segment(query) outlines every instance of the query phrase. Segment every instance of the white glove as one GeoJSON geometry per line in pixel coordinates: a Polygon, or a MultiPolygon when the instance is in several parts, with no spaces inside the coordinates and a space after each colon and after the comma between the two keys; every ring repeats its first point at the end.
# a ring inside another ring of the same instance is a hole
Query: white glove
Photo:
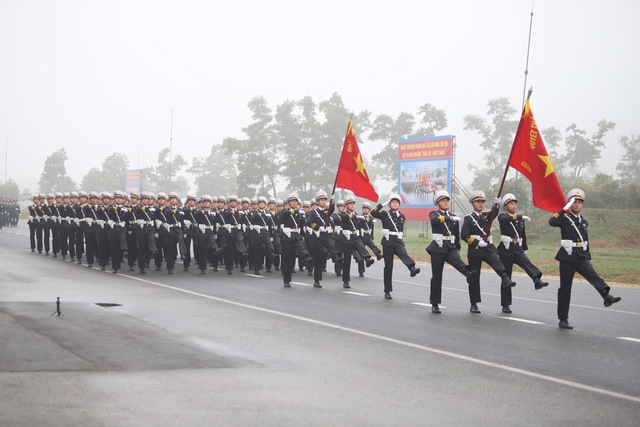
{"type": "Polygon", "coordinates": [[[500,205],[501,201],[501,199],[499,198],[495,198],[493,202],[494,205],[500,205]]]}
{"type": "Polygon", "coordinates": [[[461,220],[461,218],[456,216],[451,216],[451,220],[455,221],[456,222],[460,222],[461,220]]]}
{"type": "Polygon", "coordinates": [[[528,222],[532,220],[530,217],[526,216],[523,215],[522,218],[524,221],[528,222]]]}
{"type": "Polygon", "coordinates": [[[356,215],[356,218],[362,220],[366,218],[362,215],[356,215]]]}
{"type": "Polygon", "coordinates": [[[575,198],[571,198],[568,202],[564,207],[563,209],[564,211],[568,211],[575,201],[575,198]]]}
{"type": "Polygon", "coordinates": [[[304,215],[305,214],[304,210],[300,209],[298,212],[299,214],[304,215]]]}
{"type": "Polygon", "coordinates": [[[483,248],[487,247],[488,245],[488,243],[481,239],[478,242],[478,247],[483,248]]]}

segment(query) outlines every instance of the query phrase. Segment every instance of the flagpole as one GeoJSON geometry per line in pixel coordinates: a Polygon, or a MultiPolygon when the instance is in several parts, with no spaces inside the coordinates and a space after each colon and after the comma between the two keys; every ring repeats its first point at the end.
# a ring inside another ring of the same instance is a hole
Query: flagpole
{"type": "MultiPolygon", "coordinates": [[[[509,168],[515,145],[515,141],[517,141],[519,133],[520,133],[523,121],[522,119],[525,113],[525,107],[523,106],[521,118],[516,132],[507,163],[505,169],[501,183],[496,198],[498,198],[501,196],[504,185],[509,168]]],[[[494,203],[488,225],[485,231],[484,240],[487,241],[490,234],[490,230],[494,219],[497,215],[499,208],[499,204],[494,203]]],[[[529,100],[532,93],[533,88],[530,88],[527,95],[526,100],[527,101],[529,100]]]]}
{"type": "MultiPolygon", "coordinates": [[[[526,88],[527,84],[528,70],[530,51],[530,47],[532,31],[533,14],[533,0],[532,1],[532,7],[530,15],[530,24],[528,40],[527,51],[526,61],[524,75],[523,93],[522,104],[521,108],[524,109],[525,99],[526,88]]],[[[517,190],[519,173],[516,171],[515,184],[515,188],[517,192],[517,190]]]]}
{"type": "MultiPolygon", "coordinates": [[[[338,173],[339,172],[336,172],[336,176],[334,180],[334,183],[333,188],[331,193],[331,197],[329,202],[329,206],[327,210],[325,219],[325,223],[328,223],[330,214],[331,213],[331,209],[333,205],[335,191],[337,183],[338,173]]],[[[351,113],[348,123],[346,132],[345,133],[345,140],[343,144],[343,150],[340,152],[344,151],[344,145],[346,144],[350,126],[352,126],[353,113],[351,113]]],[[[340,158],[339,161],[340,163],[340,158]]]]}

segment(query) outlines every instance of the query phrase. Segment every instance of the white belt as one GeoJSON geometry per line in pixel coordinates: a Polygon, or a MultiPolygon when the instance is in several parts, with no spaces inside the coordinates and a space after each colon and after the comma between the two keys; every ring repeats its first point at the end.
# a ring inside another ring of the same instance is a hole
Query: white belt
{"type": "Polygon", "coordinates": [[[571,256],[573,247],[577,247],[582,248],[586,251],[588,248],[588,241],[581,242],[575,242],[571,240],[563,240],[565,239],[561,240],[561,246],[565,249],[569,256],[570,254],[571,256]]]}
{"type": "MultiPolygon", "coordinates": [[[[479,235],[473,235],[469,236],[472,237],[477,240],[483,240],[483,237],[479,235]]],[[[489,244],[493,244],[493,240],[492,236],[489,236],[487,240],[487,241],[489,244]]]]}
{"type": "Polygon", "coordinates": [[[455,242],[455,236],[447,235],[446,236],[442,234],[434,233],[433,236],[433,240],[437,243],[439,247],[443,247],[443,243],[446,239],[446,241],[451,241],[452,244],[456,243],[455,242]]]}
{"type": "Polygon", "coordinates": [[[360,231],[364,234],[371,234],[371,230],[362,230],[360,231]]]}
{"type": "Polygon", "coordinates": [[[384,238],[388,240],[390,235],[394,236],[398,236],[396,237],[401,240],[403,239],[403,232],[397,231],[391,231],[387,229],[382,229],[382,231],[384,238]]]}
{"type": "Polygon", "coordinates": [[[523,240],[522,238],[517,238],[509,236],[503,235],[500,236],[500,237],[503,244],[506,249],[508,250],[512,242],[513,243],[517,243],[521,246],[522,246],[523,240]]]}
{"type": "Polygon", "coordinates": [[[254,230],[259,232],[261,230],[268,230],[269,227],[267,226],[254,225],[252,226],[254,230]]]}

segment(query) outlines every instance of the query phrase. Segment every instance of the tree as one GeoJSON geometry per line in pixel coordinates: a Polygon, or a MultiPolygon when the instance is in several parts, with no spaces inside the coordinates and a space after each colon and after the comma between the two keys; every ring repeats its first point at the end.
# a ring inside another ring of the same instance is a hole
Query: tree
{"type": "Polygon", "coordinates": [[[565,130],[571,134],[565,138],[565,143],[567,148],[567,152],[565,159],[567,165],[571,170],[572,178],[579,178],[584,170],[588,167],[594,165],[597,160],[601,157],[601,152],[605,145],[604,137],[607,133],[615,128],[616,124],[602,119],[598,124],[598,131],[589,138],[586,137],[586,131],[579,129],[575,123],[571,125],[565,130]]]}
{"type": "Polygon", "coordinates": [[[191,167],[186,171],[195,177],[195,181],[197,194],[211,194],[216,196],[228,194],[231,189],[236,187],[237,169],[235,164],[230,156],[224,152],[221,144],[212,145],[209,156],[205,158],[194,158],[191,167]]]}
{"type": "Polygon", "coordinates": [[[39,190],[42,192],[69,191],[75,188],[75,184],[71,178],[67,175],[65,163],[68,159],[66,150],[62,147],[47,157],[39,182],[39,190]]]}
{"type": "Polygon", "coordinates": [[[385,114],[378,115],[374,120],[371,126],[371,132],[369,136],[370,140],[375,140],[382,141],[386,144],[383,149],[373,156],[373,161],[387,173],[381,178],[394,182],[397,180],[398,172],[398,144],[401,139],[409,138],[412,135],[415,118],[409,113],[401,112],[395,120],[390,116],[385,114]]]}
{"type": "Polygon", "coordinates": [[[237,165],[239,172],[237,178],[238,194],[252,196],[259,192],[263,194],[267,192],[276,196],[276,182],[280,167],[279,157],[280,151],[273,137],[272,123],[273,118],[271,110],[267,105],[265,98],[261,96],[256,96],[247,104],[252,114],[253,123],[242,129],[247,139],[229,138],[224,138],[222,146],[225,152],[231,155],[237,165]]]}
{"type": "Polygon", "coordinates": [[[125,188],[126,179],[126,175],[129,163],[128,157],[126,155],[118,153],[114,153],[103,161],[102,168],[102,187],[108,191],[113,191],[125,188]]]}
{"type": "Polygon", "coordinates": [[[20,195],[19,187],[14,180],[10,179],[10,180],[6,181],[0,185],[0,197],[7,199],[18,199],[20,195]]]}
{"type": "Polygon", "coordinates": [[[415,132],[414,137],[431,137],[436,135],[436,132],[446,128],[448,123],[445,110],[440,110],[428,103],[427,103],[419,108],[419,115],[421,115],[420,123],[425,124],[415,132]]]}
{"type": "Polygon", "coordinates": [[[80,187],[87,191],[94,191],[113,190],[112,186],[108,188],[103,185],[103,175],[99,168],[93,167],[88,171],[86,175],[82,178],[80,187]]]}
{"type": "Polygon", "coordinates": [[[640,183],[640,136],[622,136],[620,139],[620,144],[624,147],[625,153],[616,168],[622,180],[629,183],[640,183]]]}
{"type": "Polygon", "coordinates": [[[484,188],[486,192],[497,187],[504,174],[513,142],[514,135],[519,121],[512,119],[517,112],[511,105],[508,98],[503,97],[488,101],[488,111],[489,121],[477,115],[468,115],[464,117],[464,129],[475,131],[483,138],[479,146],[486,152],[481,163],[470,165],[475,175],[473,183],[474,188],[484,188]]]}
{"type": "Polygon", "coordinates": [[[188,182],[184,176],[175,176],[188,164],[181,155],[176,155],[170,163],[169,158],[169,148],[165,148],[158,153],[158,166],[143,168],[141,174],[142,178],[141,189],[153,192],[164,192],[175,191],[180,195],[185,195],[189,188],[188,182]]]}

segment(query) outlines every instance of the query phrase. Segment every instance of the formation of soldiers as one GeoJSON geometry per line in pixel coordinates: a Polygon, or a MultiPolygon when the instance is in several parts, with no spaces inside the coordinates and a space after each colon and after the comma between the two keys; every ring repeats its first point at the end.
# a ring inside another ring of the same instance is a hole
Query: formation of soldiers
{"type": "MultiPolygon", "coordinates": [[[[314,287],[321,288],[323,272],[327,272],[327,260],[331,259],[337,276],[341,276],[343,288],[350,288],[352,259],[357,262],[359,277],[377,260],[384,259],[384,297],[391,300],[393,263],[397,255],[413,277],[421,272],[407,252],[403,240],[405,217],[399,210],[402,200],[398,194],[372,208],[368,202],[362,203],[362,213],[356,212],[355,198],[336,201],[335,208],[328,206],[327,192],[320,191],[313,200],[302,202],[294,192],[285,201],[262,197],[241,199],[234,195],[217,197],[188,195],[184,204],[177,193],[100,193],[77,192],[35,195],[29,210],[30,243],[32,252],[43,253],[82,264],[83,256],[89,268],[97,263],[103,271],[110,265],[114,274],[127,264],[129,270],[144,274],[153,263],[155,270],[173,274],[177,260],[181,258],[184,272],[194,263],[203,275],[209,267],[215,271],[222,267],[231,275],[237,267],[243,274],[247,268],[257,275],[281,270],[285,287],[290,287],[296,264],[314,278],[314,287]],[[376,221],[381,221],[381,250],[375,245],[374,230],[376,221]]],[[[483,262],[488,264],[500,278],[502,313],[512,313],[513,264],[520,266],[531,279],[536,290],[549,286],[540,271],[527,256],[528,247],[525,224],[530,218],[517,212],[517,198],[510,193],[493,201],[505,212],[484,211],[485,192],[475,191],[469,200],[474,210],[462,219],[450,211],[450,194],[441,189],[432,196],[436,209],[429,214],[433,240],[426,249],[430,256],[432,272],[430,298],[432,313],[439,314],[442,295],[443,266],[448,263],[465,276],[469,289],[470,313],[480,313],[480,275],[483,262]],[[500,242],[496,248],[487,232],[490,223],[496,216],[500,227],[500,242]],[[467,265],[459,255],[461,237],[469,245],[467,265]]],[[[560,288],[558,292],[558,315],[560,328],[572,329],[568,317],[572,281],[577,271],[597,289],[607,307],[621,300],[609,294],[610,288],[593,268],[588,246],[587,223],[581,215],[584,192],[575,188],[567,194],[567,205],[550,219],[549,225],[561,228],[561,247],[556,257],[560,264],[560,288]]]]}
{"type": "Polygon", "coordinates": [[[29,209],[30,244],[32,252],[58,257],[82,264],[84,258],[89,268],[96,264],[104,271],[109,264],[114,274],[127,265],[130,272],[137,268],[142,275],[153,265],[156,270],[173,274],[177,260],[181,259],[186,272],[194,263],[203,275],[209,267],[216,271],[222,266],[231,275],[236,267],[244,274],[247,268],[255,274],[282,270],[284,286],[289,287],[296,260],[300,271],[308,270],[308,275],[314,277],[314,287],[321,287],[322,273],[326,271],[327,259],[333,259],[335,273],[343,278],[343,286],[349,289],[351,257],[358,262],[360,277],[374,262],[365,245],[381,260],[381,252],[373,242],[374,220],[369,214],[370,204],[364,203],[362,215],[355,212],[355,199],[337,200],[335,213],[327,213],[327,194],[321,191],[313,201],[303,202],[293,193],[285,200],[264,197],[239,199],[236,195],[215,197],[187,195],[184,204],[176,192],[154,194],[146,192],[126,194],[121,191],[97,193],[75,192],[35,195],[29,209]]]}
{"type": "Polygon", "coordinates": [[[0,230],[4,227],[16,227],[18,223],[20,215],[21,210],[19,205],[16,200],[11,200],[0,197],[0,230]]]}

